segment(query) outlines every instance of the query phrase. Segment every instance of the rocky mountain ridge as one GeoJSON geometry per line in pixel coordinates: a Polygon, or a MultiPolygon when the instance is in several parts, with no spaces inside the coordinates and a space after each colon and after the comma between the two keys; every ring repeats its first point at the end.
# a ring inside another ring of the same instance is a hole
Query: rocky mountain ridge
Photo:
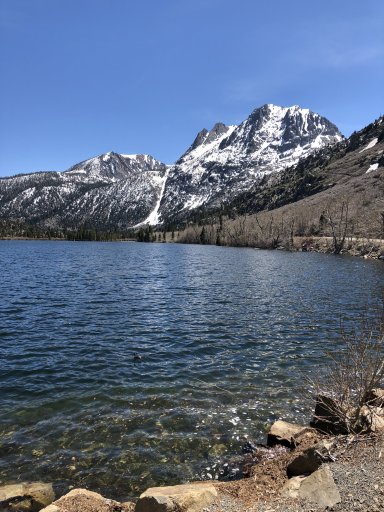
{"type": "Polygon", "coordinates": [[[206,209],[212,209],[232,200],[240,194],[248,190],[264,176],[277,173],[290,166],[297,164],[299,160],[320,148],[341,141],[343,137],[335,126],[326,119],[308,110],[295,106],[286,108],[268,104],[253,111],[249,117],[238,126],[215,125],[211,132],[204,131],[200,132],[192,145],[170,170],[164,197],[161,202],[160,213],[163,219],[169,222],[176,220],[187,220],[191,211],[202,206],[206,209]]]}
{"type": "MultiPolygon", "coordinates": [[[[354,180],[363,180],[366,186],[371,173],[384,167],[384,155],[383,151],[384,137],[384,117],[382,116],[362,129],[353,133],[350,137],[339,142],[319,149],[299,161],[297,165],[288,167],[279,173],[263,177],[245,192],[239,195],[227,206],[231,210],[235,210],[238,214],[253,213],[264,210],[272,210],[287,204],[292,203],[340,185],[344,185],[354,180]]],[[[352,195],[354,191],[350,190],[347,195],[352,195]]]]}
{"type": "Polygon", "coordinates": [[[251,189],[261,177],[280,172],[319,148],[339,142],[344,139],[336,127],[325,118],[308,110],[296,106],[285,108],[269,104],[254,110],[248,118],[238,126],[226,126],[219,122],[209,131],[205,129],[200,132],[190,147],[172,166],[168,166],[147,155],[125,155],[111,152],[82,162],[63,172],[46,172],[20,175],[0,179],[0,218],[5,219],[17,219],[37,225],[73,229],[85,224],[102,229],[125,229],[146,224],[167,224],[185,222],[195,210],[202,207],[209,210],[251,189]]]}

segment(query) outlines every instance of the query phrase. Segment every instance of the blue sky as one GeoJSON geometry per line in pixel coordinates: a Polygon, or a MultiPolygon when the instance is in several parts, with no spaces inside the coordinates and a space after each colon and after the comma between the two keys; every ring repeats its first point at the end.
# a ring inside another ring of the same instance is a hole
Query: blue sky
{"type": "Polygon", "coordinates": [[[0,176],[39,170],[63,170],[80,161],[108,151],[127,153],[148,153],[167,163],[173,163],[190,144],[198,131],[219,121],[229,124],[239,124],[255,108],[269,102],[285,106],[298,104],[326,116],[347,135],[369,123],[384,112],[384,2],[380,0],[323,0],[316,2],[294,0],[140,0],[0,0],[0,176]]]}

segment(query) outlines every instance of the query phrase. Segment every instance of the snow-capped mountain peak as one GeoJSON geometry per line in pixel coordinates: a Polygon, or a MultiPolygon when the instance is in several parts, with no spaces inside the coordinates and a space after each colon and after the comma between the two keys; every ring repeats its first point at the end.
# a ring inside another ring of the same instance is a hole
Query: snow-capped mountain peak
{"type": "Polygon", "coordinates": [[[194,141],[190,147],[180,158],[175,165],[179,165],[199,159],[203,156],[206,157],[226,138],[227,138],[237,126],[227,126],[222,123],[216,123],[210,131],[205,128],[198,133],[194,141]]]}
{"type": "Polygon", "coordinates": [[[322,146],[335,143],[344,138],[335,126],[323,117],[299,106],[283,107],[272,104],[266,104],[251,113],[249,117],[238,126],[226,126],[218,123],[210,132],[204,129],[200,132],[188,150],[177,162],[170,172],[160,211],[164,218],[170,211],[172,216],[179,212],[185,217],[185,212],[200,206],[217,206],[224,200],[230,200],[237,194],[251,187],[256,179],[265,174],[277,172],[295,164],[303,157],[322,146]]]}
{"type": "Polygon", "coordinates": [[[340,141],[343,137],[335,126],[323,117],[299,106],[284,107],[267,104],[254,110],[239,126],[228,126],[217,122],[210,130],[204,129],[200,131],[189,148],[173,166],[167,166],[147,154],[121,154],[111,151],[81,162],[63,172],[24,175],[0,180],[0,214],[5,218],[21,218],[30,222],[64,227],[77,227],[85,224],[109,227],[125,228],[143,224],[173,223],[187,219],[196,208],[214,209],[224,201],[230,201],[238,194],[251,189],[263,175],[279,171],[296,164],[299,160],[322,146],[340,141]]]}
{"type": "Polygon", "coordinates": [[[133,172],[139,172],[155,170],[165,165],[149,155],[137,154],[126,155],[113,152],[109,152],[99,156],[83,161],[64,172],[64,174],[77,176],[84,175],[90,180],[95,181],[100,181],[115,182],[126,177],[133,172]]]}

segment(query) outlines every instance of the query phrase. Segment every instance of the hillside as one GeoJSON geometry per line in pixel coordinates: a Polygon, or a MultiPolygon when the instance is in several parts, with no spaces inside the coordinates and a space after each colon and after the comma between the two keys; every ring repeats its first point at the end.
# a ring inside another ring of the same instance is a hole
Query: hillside
{"type": "MultiPolygon", "coordinates": [[[[223,208],[210,215],[200,211],[200,223],[207,225],[204,235],[206,241],[213,243],[219,237],[220,243],[232,245],[276,245],[284,239],[286,243],[292,243],[292,236],[332,236],[332,225],[339,235],[343,232],[349,236],[380,238],[384,237],[384,118],[381,117],[360,131],[353,133],[349,139],[319,150],[281,173],[262,177],[252,189],[238,196],[223,208]]],[[[200,236],[199,230],[190,228],[184,234],[185,241],[194,237],[196,242],[200,236]]]]}

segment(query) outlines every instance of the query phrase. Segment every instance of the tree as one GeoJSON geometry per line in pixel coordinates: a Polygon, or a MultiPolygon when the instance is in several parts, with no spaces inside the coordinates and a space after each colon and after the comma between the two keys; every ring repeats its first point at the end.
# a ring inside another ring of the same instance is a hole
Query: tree
{"type": "Polygon", "coordinates": [[[206,244],[207,242],[207,240],[205,226],[203,226],[200,234],[200,243],[202,244],[206,244]]]}
{"type": "Polygon", "coordinates": [[[348,201],[343,201],[338,211],[329,207],[327,209],[325,213],[329,224],[331,229],[331,233],[333,242],[333,253],[336,254],[340,254],[340,253],[344,247],[345,241],[347,235],[349,218],[348,217],[348,201]]]}
{"type": "Polygon", "coordinates": [[[381,230],[381,238],[384,238],[384,212],[381,212],[380,214],[382,223],[381,230]]]}

